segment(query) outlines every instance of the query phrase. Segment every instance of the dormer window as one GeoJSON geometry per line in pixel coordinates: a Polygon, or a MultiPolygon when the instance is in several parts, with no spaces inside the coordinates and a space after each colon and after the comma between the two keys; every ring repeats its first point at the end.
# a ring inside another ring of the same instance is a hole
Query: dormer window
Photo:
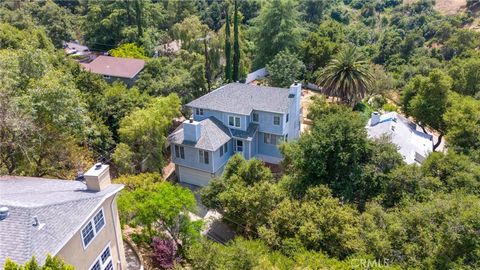
{"type": "Polygon", "coordinates": [[[229,115],[229,120],[228,122],[229,126],[234,127],[238,127],[242,126],[240,124],[240,117],[230,116],[229,115]]]}
{"type": "Polygon", "coordinates": [[[203,109],[201,108],[196,108],[196,115],[204,115],[203,109]]]}

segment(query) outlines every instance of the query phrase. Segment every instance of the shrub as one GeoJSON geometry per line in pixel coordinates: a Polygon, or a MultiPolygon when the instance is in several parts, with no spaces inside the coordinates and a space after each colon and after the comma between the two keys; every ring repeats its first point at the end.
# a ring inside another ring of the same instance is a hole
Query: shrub
{"type": "Polygon", "coordinates": [[[174,241],[169,239],[163,239],[155,237],[152,244],[154,249],[154,257],[155,259],[163,269],[170,269],[177,263],[181,260],[181,259],[177,252],[177,247],[174,241]]]}
{"type": "Polygon", "coordinates": [[[391,103],[387,103],[383,105],[382,109],[387,112],[393,112],[397,111],[397,109],[396,105],[395,105],[391,103]]]}

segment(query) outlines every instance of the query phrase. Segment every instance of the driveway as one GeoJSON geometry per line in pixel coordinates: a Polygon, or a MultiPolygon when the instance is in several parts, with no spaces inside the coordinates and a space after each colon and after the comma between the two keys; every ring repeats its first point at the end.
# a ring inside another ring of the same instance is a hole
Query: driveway
{"type": "Polygon", "coordinates": [[[177,183],[180,185],[191,190],[194,194],[196,201],[197,205],[197,209],[196,213],[189,213],[191,220],[202,220],[204,223],[204,227],[201,233],[209,238],[214,241],[224,244],[235,237],[234,231],[229,228],[227,224],[222,221],[222,216],[218,211],[209,209],[202,204],[201,199],[200,193],[201,187],[196,186],[184,183],[177,183]]]}

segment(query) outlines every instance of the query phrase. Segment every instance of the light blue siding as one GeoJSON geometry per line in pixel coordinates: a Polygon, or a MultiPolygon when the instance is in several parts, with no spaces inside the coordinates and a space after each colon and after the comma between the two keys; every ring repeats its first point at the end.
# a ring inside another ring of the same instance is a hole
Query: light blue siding
{"type": "Polygon", "coordinates": [[[258,154],[258,133],[259,135],[258,131],[253,138],[251,142],[251,157],[253,157],[258,154]]]}
{"type": "MultiPolygon", "coordinates": [[[[278,158],[282,158],[282,156],[278,148],[278,145],[268,144],[264,143],[264,133],[259,132],[258,135],[258,154],[263,155],[270,156],[278,158]]],[[[278,141],[278,144],[280,144],[280,141],[278,141]]]]}
{"type": "Polygon", "coordinates": [[[228,142],[228,146],[227,153],[224,153],[223,156],[220,156],[220,148],[213,152],[213,162],[214,160],[213,168],[215,172],[216,172],[224,166],[232,155],[233,155],[233,146],[232,144],[233,140],[232,140],[228,142]]]}
{"type": "MultiPolygon", "coordinates": [[[[252,113],[258,113],[259,117],[258,121],[259,129],[260,132],[270,133],[279,135],[283,135],[284,133],[285,121],[285,115],[281,114],[259,111],[255,111],[252,113]],[[280,117],[280,121],[279,125],[274,125],[274,116],[276,116],[280,117]]],[[[253,120],[253,117],[250,118],[253,120]]]]}
{"type": "Polygon", "coordinates": [[[178,165],[194,168],[204,171],[212,173],[216,171],[213,170],[213,165],[212,152],[208,152],[209,156],[209,164],[200,163],[199,158],[199,150],[195,148],[183,145],[185,153],[184,159],[180,158],[177,158],[175,154],[175,148],[173,144],[172,143],[171,150],[172,162],[178,165]]]}

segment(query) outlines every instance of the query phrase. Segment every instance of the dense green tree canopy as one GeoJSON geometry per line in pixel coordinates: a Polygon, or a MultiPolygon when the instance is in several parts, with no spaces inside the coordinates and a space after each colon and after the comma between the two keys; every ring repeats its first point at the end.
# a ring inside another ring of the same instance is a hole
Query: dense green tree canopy
{"type": "Polygon", "coordinates": [[[302,78],[305,72],[305,65],[299,60],[295,54],[291,53],[287,50],[279,53],[268,63],[266,67],[269,74],[269,81],[270,85],[278,87],[288,88],[293,82],[302,78]]]}
{"type": "Polygon", "coordinates": [[[172,94],[166,97],[153,99],[144,109],[137,109],[121,120],[119,129],[120,141],[121,142],[115,151],[113,158],[126,173],[141,172],[147,171],[152,172],[162,172],[164,162],[163,151],[167,133],[173,118],[179,116],[180,112],[180,100],[176,94],[172,94]],[[133,169],[133,171],[127,170],[127,168],[133,169]]]}
{"type": "Polygon", "coordinates": [[[297,9],[297,4],[291,0],[283,0],[281,1],[269,1],[263,6],[259,15],[255,20],[254,25],[254,33],[256,46],[255,67],[264,67],[267,63],[273,59],[276,54],[286,49],[293,51],[296,51],[301,41],[301,29],[299,23],[299,13],[297,9]]]}

